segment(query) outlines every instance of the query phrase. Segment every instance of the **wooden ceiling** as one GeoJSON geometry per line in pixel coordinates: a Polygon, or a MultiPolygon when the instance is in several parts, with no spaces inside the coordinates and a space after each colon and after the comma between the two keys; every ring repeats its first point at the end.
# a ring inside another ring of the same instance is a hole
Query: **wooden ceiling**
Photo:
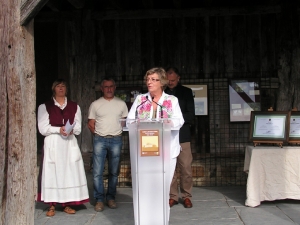
{"type": "Polygon", "coordinates": [[[49,0],[45,6],[43,7],[42,12],[57,12],[85,10],[99,11],[116,10],[144,10],[167,9],[186,9],[203,8],[235,7],[250,7],[263,5],[264,6],[270,6],[279,5],[282,0],[49,0]]]}

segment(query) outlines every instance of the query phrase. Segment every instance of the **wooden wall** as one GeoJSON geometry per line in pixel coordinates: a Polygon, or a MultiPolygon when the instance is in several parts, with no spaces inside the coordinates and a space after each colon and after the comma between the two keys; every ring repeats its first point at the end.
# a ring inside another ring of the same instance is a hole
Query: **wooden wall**
{"type": "Polygon", "coordinates": [[[20,26],[20,7],[26,0],[2,0],[0,10],[0,110],[0,203],[0,225],[21,224],[34,224],[34,200],[36,196],[36,140],[34,136],[36,133],[36,116],[34,111],[36,103],[35,85],[36,83],[36,75],[34,59],[34,24],[32,20],[25,26],[20,26]]]}
{"type": "MultiPolygon", "coordinates": [[[[142,85],[142,79],[146,71],[155,66],[163,66],[174,65],[180,69],[183,81],[187,84],[209,84],[209,109],[209,116],[199,119],[200,123],[211,124],[202,129],[204,133],[215,131],[214,136],[221,140],[233,136],[229,133],[232,126],[237,134],[246,132],[248,125],[237,124],[233,125],[229,123],[227,96],[228,78],[261,78],[267,81],[262,91],[264,108],[272,106],[281,110],[290,110],[292,106],[300,106],[299,91],[299,28],[299,13],[296,5],[287,5],[283,7],[277,7],[252,11],[239,10],[209,11],[185,11],[179,15],[171,14],[167,11],[161,12],[151,16],[136,13],[123,15],[117,14],[102,14],[86,11],[70,16],[51,17],[50,21],[43,15],[38,15],[35,22],[37,43],[35,51],[40,60],[37,65],[37,86],[42,89],[50,89],[52,80],[58,77],[66,77],[70,84],[70,97],[80,104],[83,117],[83,131],[79,138],[82,151],[87,152],[92,150],[91,136],[86,126],[89,104],[97,98],[94,88],[96,82],[106,75],[114,76],[117,81],[118,86],[127,86],[142,85]],[[51,65],[58,71],[39,73],[39,69],[51,65]],[[220,134],[214,124],[223,124],[224,129],[220,134]],[[58,54],[52,60],[45,60],[49,54],[58,54]],[[276,84],[272,86],[269,78],[274,78],[276,84]],[[284,33],[291,27],[295,32],[284,33]],[[54,47],[45,51],[49,45],[54,47]],[[58,28],[52,26],[54,22],[58,28]],[[289,82],[291,77],[294,82],[289,82]]],[[[242,135],[240,150],[248,140],[247,135],[242,135]]],[[[210,152],[216,152],[214,137],[211,141],[210,152]]]]}

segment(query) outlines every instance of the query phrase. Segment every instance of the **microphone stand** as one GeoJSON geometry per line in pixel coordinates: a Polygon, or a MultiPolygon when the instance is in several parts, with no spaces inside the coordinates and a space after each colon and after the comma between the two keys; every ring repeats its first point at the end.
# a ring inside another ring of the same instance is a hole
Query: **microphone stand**
{"type": "Polygon", "coordinates": [[[148,96],[146,96],[146,100],[144,101],[136,107],[135,115],[135,119],[139,118],[138,117],[138,108],[142,105],[147,101],[149,101],[148,98],[148,96]]]}
{"type": "Polygon", "coordinates": [[[163,116],[163,109],[162,111],[163,107],[163,106],[159,104],[155,101],[154,102],[154,97],[152,97],[152,101],[160,107],[160,115],[161,113],[160,117],[162,120],[163,116]]]}

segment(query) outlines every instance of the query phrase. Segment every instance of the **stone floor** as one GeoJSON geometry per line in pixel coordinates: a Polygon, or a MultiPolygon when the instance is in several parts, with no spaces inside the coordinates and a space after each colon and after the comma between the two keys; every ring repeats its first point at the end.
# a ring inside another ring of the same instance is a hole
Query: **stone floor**
{"type": "MultiPolygon", "coordinates": [[[[185,209],[180,203],[171,208],[169,225],[236,225],[279,225],[300,224],[300,201],[292,200],[284,200],[268,202],[264,202],[259,206],[255,208],[246,207],[244,204],[246,199],[246,186],[228,186],[224,187],[193,187],[193,208],[189,209],[185,209]]],[[[134,225],[133,205],[132,196],[132,188],[125,188],[118,188],[116,199],[118,205],[118,209],[111,209],[107,208],[102,212],[95,212],[93,208],[94,201],[91,198],[91,202],[79,207],[78,205],[76,214],[72,215],[68,215],[63,212],[61,208],[57,207],[56,215],[51,218],[45,216],[47,205],[40,203],[36,203],[35,214],[35,225],[115,225],[119,224],[124,225],[134,225]]],[[[87,178],[90,182],[92,177],[90,172],[87,172],[87,178]]],[[[90,197],[92,195],[92,185],[89,184],[90,197]]],[[[153,225],[160,225],[158,224],[150,224],[153,225]]]]}

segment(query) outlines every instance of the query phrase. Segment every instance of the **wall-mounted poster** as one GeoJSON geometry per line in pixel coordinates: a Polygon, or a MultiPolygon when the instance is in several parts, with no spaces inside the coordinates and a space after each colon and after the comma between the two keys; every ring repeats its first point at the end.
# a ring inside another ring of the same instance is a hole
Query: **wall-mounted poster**
{"type": "Polygon", "coordinates": [[[195,115],[207,115],[208,110],[207,107],[207,85],[183,85],[190,88],[191,88],[194,96],[195,108],[195,115]]]}
{"type": "Polygon", "coordinates": [[[261,111],[261,105],[260,86],[259,79],[232,79],[229,83],[229,98],[230,118],[230,122],[250,121],[250,116],[252,111],[261,111]]]}

